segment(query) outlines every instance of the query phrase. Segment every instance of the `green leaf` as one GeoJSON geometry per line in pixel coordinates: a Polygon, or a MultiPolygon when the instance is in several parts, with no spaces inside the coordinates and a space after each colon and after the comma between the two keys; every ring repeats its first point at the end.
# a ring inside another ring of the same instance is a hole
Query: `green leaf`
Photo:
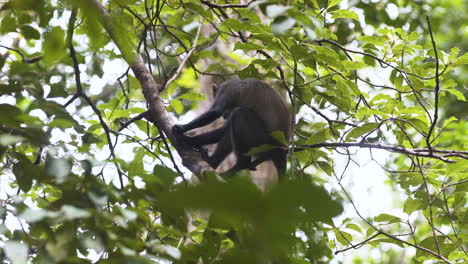
{"type": "Polygon", "coordinates": [[[328,47],[324,46],[311,45],[312,48],[320,55],[325,55],[334,59],[339,60],[339,56],[337,52],[332,49],[328,47]]]}
{"type": "Polygon", "coordinates": [[[60,129],[63,131],[65,131],[65,129],[70,128],[77,126],[78,126],[77,122],[73,120],[62,118],[54,118],[54,120],[49,123],[49,127],[55,127],[60,129]]]}
{"type": "Polygon", "coordinates": [[[200,15],[206,20],[210,21],[214,19],[213,18],[212,12],[210,12],[204,9],[203,8],[202,6],[196,3],[190,2],[185,2],[187,3],[183,3],[183,6],[191,10],[200,15]]]}
{"type": "Polygon", "coordinates": [[[0,134],[0,145],[2,146],[6,146],[13,145],[19,142],[24,141],[25,138],[21,136],[17,136],[8,134],[0,134]]]}
{"type": "Polygon", "coordinates": [[[385,44],[386,38],[375,36],[369,36],[366,35],[358,37],[359,41],[366,42],[372,44],[376,46],[381,46],[385,44]]]}
{"type": "Polygon", "coordinates": [[[337,10],[332,12],[331,11],[332,17],[332,19],[343,18],[349,19],[353,19],[357,21],[359,21],[359,19],[356,13],[352,11],[348,10],[337,10]]]}
{"type": "Polygon", "coordinates": [[[178,248],[170,246],[171,245],[160,245],[156,247],[155,250],[163,254],[168,255],[172,258],[177,260],[181,258],[182,254],[180,250],[178,248]]]}
{"type": "Polygon", "coordinates": [[[0,123],[4,125],[11,126],[19,126],[20,124],[18,118],[22,113],[22,112],[18,107],[7,104],[0,104],[0,113],[2,113],[0,116],[0,123]]]}
{"type": "Polygon", "coordinates": [[[63,97],[67,97],[69,94],[66,90],[66,88],[64,84],[62,83],[55,83],[50,85],[51,88],[49,93],[47,96],[47,98],[63,97]]]}
{"type": "Polygon", "coordinates": [[[309,57],[310,53],[309,49],[306,46],[302,45],[298,45],[296,44],[292,46],[291,45],[290,49],[292,56],[293,56],[298,60],[305,59],[309,57]]]}
{"type": "Polygon", "coordinates": [[[225,19],[222,24],[224,26],[234,31],[248,30],[248,26],[245,24],[236,19],[230,18],[229,19],[225,19]]]}
{"type": "Polygon", "coordinates": [[[37,169],[36,168],[30,161],[25,158],[23,158],[13,165],[13,173],[15,174],[16,180],[17,183],[20,189],[24,192],[28,192],[30,189],[32,185],[32,181],[34,177],[37,173],[37,169]]]}
{"type": "Polygon", "coordinates": [[[401,74],[398,74],[395,78],[393,82],[394,82],[395,88],[400,90],[402,88],[403,82],[403,78],[401,74]]]}
{"type": "Polygon", "coordinates": [[[329,9],[341,3],[343,0],[329,0],[328,3],[328,4],[327,8],[329,9]]]}
{"type": "Polygon", "coordinates": [[[27,25],[23,26],[21,26],[20,31],[23,36],[27,39],[36,39],[36,40],[40,39],[40,33],[38,30],[31,26],[27,25]]]}
{"type": "Polygon", "coordinates": [[[197,92],[188,92],[183,94],[176,98],[180,100],[186,99],[184,100],[196,101],[200,101],[205,100],[205,95],[202,94],[197,92]]]}
{"type": "Polygon", "coordinates": [[[363,120],[374,115],[383,117],[387,116],[383,111],[376,109],[373,108],[371,109],[365,107],[359,108],[355,115],[359,118],[357,119],[363,120]]]}
{"type": "Polygon", "coordinates": [[[288,144],[288,141],[287,141],[285,136],[283,132],[276,130],[278,131],[273,131],[271,134],[274,139],[283,144],[286,145],[288,144]]]}
{"type": "Polygon", "coordinates": [[[51,30],[44,33],[44,40],[42,48],[44,56],[44,60],[50,64],[52,64],[59,60],[67,54],[64,50],[66,49],[65,42],[65,32],[59,27],[53,27],[51,30]]]}
{"type": "Polygon", "coordinates": [[[174,99],[170,101],[170,106],[175,110],[178,115],[179,113],[179,115],[183,113],[184,107],[184,106],[180,100],[174,99]]]}
{"type": "Polygon", "coordinates": [[[333,173],[333,168],[328,162],[322,161],[318,161],[316,162],[317,164],[320,168],[321,169],[329,176],[331,176],[333,173]]]}
{"type": "Polygon", "coordinates": [[[417,200],[410,198],[409,198],[405,201],[403,211],[409,215],[415,211],[423,208],[424,206],[422,201],[421,200],[417,200]]]}
{"type": "Polygon", "coordinates": [[[458,85],[453,79],[447,79],[449,80],[445,80],[443,84],[443,88],[445,89],[455,87],[458,85]]]}
{"type": "Polygon", "coordinates": [[[179,174],[171,169],[163,166],[161,165],[155,165],[153,169],[153,172],[156,177],[158,177],[165,186],[169,186],[174,183],[175,178],[179,176],[179,174]]]}
{"type": "Polygon", "coordinates": [[[468,64],[468,53],[467,53],[463,54],[463,55],[459,57],[454,60],[453,59],[452,65],[456,66],[457,65],[461,65],[468,64]]]}
{"type": "Polygon", "coordinates": [[[415,31],[414,31],[409,34],[411,35],[409,35],[407,40],[411,42],[412,41],[413,41],[417,40],[420,36],[420,34],[415,31]]]}
{"type": "Polygon", "coordinates": [[[390,224],[393,223],[398,223],[402,222],[400,218],[392,215],[386,214],[381,214],[375,217],[374,216],[374,221],[379,222],[386,222],[390,224]]]}
{"type": "Polygon", "coordinates": [[[274,18],[284,14],[288,10],[292,7],[288,6],[285,6],[281,5],[271,4],[266,7],[266,13],[270,18],[274,18]]]}
{"type": "Polygon", "coordinates": [[[453,95],[458,99],[456,100],[463,101],[467,101],[463,93],[455,89],[445,89],[447,90],[443,90],[453,95]]]}
{"type": "Polygon", "coordinates": [[[363,125],[362,126],[353,128],[348,135],[346,139],[347,141],[350,140],[358,138],[376,129],[379,125],[379,123],[367,123],[363,125]]]}
{"type": "Polygon", "coordinates": [[[451,61],[457,58],[457,56],[460,50],[458,47],[453,47],[451,50],[449,57],[450,62],[451,61]]]}
{"type": "Polygon", "coordinates": [[[26,244],[19,241],[16,241],[12,240],[10,241],[6,241],[4,246],[4,250],[6,255],[10,261],[14,264],[24,264],[28,263],[28,253],[29,249],[27,245],[26,244]]]}
{"type": "Polygon", "coordinates": [[[452,116],[451,117],[445,120],[444,121],[444,122],[441,128],[443,129],[444,128],[449,124],[453,122],[458,120],[456,117],[452,116]]]}
{"type": "Polygon", "coordinates": [[[0,26],[0,32],[3,33],[16,32],[17,22],[15,16],[10,13],[11,14],[3,14],[3,18],[1,23],[0,26]]]}
{"type": "Polygon", "coordinates": [[[250,64],[249,66],[239,71],[237,71],[237,73],[240,78],[240,79],[253,78],[261,79],[262,77],[261,73],[258,70],[253,64],[250,64]]]}
{"type": "Polygon", "coordinates": [[[275,19],[271,25],[271,29],[273,33],[277,35],[285,33],[287,30],[291,28],[295,25],[296,21],[294,18],[287,16],[280,16],[275,19]]]}
{"type": "MultiPolygon", "coordinates": [[[[449,239],[449,237],[447,236],[439,235],[434,238],[433,236],[428,237],[420,242],[419,246],[430,250],[434,252],[438,252],[439,249],[442,256],[447,256],[458,247],[457,243],[453,243],[453,240],[449,239]],[[437,245],[435,242],[437,238],[437,245]]],[[[416,255],[417,258],[424,257],[435,258],[433,255],[425,251],[419,250],[417,250],[416,255]]]]}
{"type": "Polygon", "coordinates": [[[71,220],[83,218],[87,218],[91,216],[91,213],[86,210],[81,209],[71,205],[63,205],[61,209],[64,214],[66,218],[66,219],[71,220]]]}
{"type": "Polygon", "coordinates": [[[353,239],[352,235],[346,232],[338,230],[334,230],[335,232],[335,236],[338,241],[344,246],[348,246],[353,239]]]}
{"type": "Polygon", "coordinates": [[[455,163],[451,163],[447,165],[446,170],[447,177],[452,177],[456,175],[464,172],[468,172],[468,160],[460,160],[455,163]]]}
{"type": "Polygon", "coordinates": [[[28,208],[20,214],[20,218],[28,223],[34,223],[42,220],[47,217],[56,218],[59,214],[60,213],[45,210],[43,209],[34,209],[28,208]]]}
{"type": "Polygon", "coordinates": [[[369,244],[375,247],[379,246],[382,243],[389,243],[394,244],[402,248],[404,247],[404,244],[401,242],[392,238],[386,237],[381,237],[384,235],[380,235],[378,236],[372,240],[368,242],[369,244]]]}
{"type": "Polygon", "coordinates": [[[354,230],[360,233],[363,233],[362,229],[356,224],[352,223],[350,223],[345,226],[348,228],[354,230]]]}
{"type": "Polygon", "coordinates": [[[65,159],[52,158],[48,158],[46,162],[46,169],[48,174],[51,175],[56,179],[57,183],[64,183],[67,179],[67,177],[71,171],[71,163],[69,160],[65,159]]]}

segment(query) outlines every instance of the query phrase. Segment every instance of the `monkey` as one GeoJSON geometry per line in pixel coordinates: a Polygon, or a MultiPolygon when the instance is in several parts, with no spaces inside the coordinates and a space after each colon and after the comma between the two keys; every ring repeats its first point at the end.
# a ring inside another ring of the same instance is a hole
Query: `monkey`
{"type": "Polygon", "coordinates": [[[219,86],[213,85],[213,91],[214,101],[210,109],[185,125],[174,125],[172,130],[177,142],[184,143],[200,151],[203,160],[207,162],[214,170],[232,151],[235,155],[237,160],[235,165],[222,175],[232,175],[240,170],[246,169],[255,170],[255,166],[267,160],[272,160],[279,175],[285,172],[287,164],[287,151],[283,144],[274,139],[271,134],[274,131],[281,131],[289,142],[291,134],[290,129],[291,118],[289,110],[285,102],[278,92],[265,82],[252,78],[242,80],[236,79],[227,80],[219,86]],[[216,120],[222,115],[225,121],[223,126],[208,132],[189,137],[183,133],[193,129],[204,126],[216,120]],[[256,160],[252,161],[252,157],[245,154],[253,147],[257,147],[265,144],[270,144],[275,148],[256,154],[256,160]],[[202,146],[214,143],[218,143],[212,155],[209,155],[207,149],[202,146]]]}

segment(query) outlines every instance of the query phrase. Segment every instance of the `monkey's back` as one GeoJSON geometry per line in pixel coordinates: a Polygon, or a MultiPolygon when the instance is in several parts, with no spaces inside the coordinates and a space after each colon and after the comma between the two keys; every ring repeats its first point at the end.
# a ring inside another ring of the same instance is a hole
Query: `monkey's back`
{"type": "Polygon", "coordinates": [[[241,107],[247,107],[257,114],[260,119],[263,120],[266,127],[269,133],[279,130],[283,132],[288,141],[290,137],[290,128],[291,118],[288,107],[283,99],[277,91],[268,84],[258,79],[249,78],[244,80],[229,80],[231,89],[235,89],[237,87],[235,95],[236,100],[235,104],[241,107]]]}

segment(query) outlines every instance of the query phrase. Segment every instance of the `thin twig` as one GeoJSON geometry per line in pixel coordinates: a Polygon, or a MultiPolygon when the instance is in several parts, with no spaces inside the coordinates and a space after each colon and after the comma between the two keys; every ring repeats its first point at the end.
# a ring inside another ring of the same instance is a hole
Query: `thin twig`
{"type": "Polygon", "coordinates": [[[176,78],[177,79],[181,72],[185,66],[186,63],[197,47],[197,43],[201,32],[202,26],[202,20],[200,20],[200,26],[199,26],[193,42],[192,46],[188,51],[186,55],[180,64],[176,71],[169,80],[165,83],[164,88],[161,89],[163,90],[170,85],[169,84],[173,82],[176,78]]]}
{"type": "MultiPolygon", "coordinates": [[[[110,134],[111,132],[100,111],[92,101],[86,94],[83,89],[81,80],[80,76],[79,63],[77,59],[75,50],[73,44],[73,37],[76,17],[77,13],[77,9],[75,7],[72,11],[69,21],[67,34],[67,38],[70,55],[73,62],[74,73],[75,75],[75,80],[77,88],[77,92],[75,96],[72,97],[76,99],[78,96],[84,99],[98,117],[100,123],[105,132],[108,143],[108,145],[111,155],[115,159],[116,157],[114,147],[110,134]]],[[[114,162],[118,173],[119,177],[120,184],[122,189],[124,188],[123,175],[117,163],[114,162]]],[[[70,100],[65,104],[67,105],[71,102],[70,100]]]]}
{"type": "Polygon", "coordinates": [[[354,147],[374,149],[381,149],[386,150],[392,152],[404,154],[412,156],[420,157],[424,157],[437,159],[443,161],[447,163],[455,163],[456,161],[445,158],[443,155],[437,155],[432,152],[431,154],[428,148],[424,153],[421,148],[416,151],[413,149],[409,149],[398,146],[380,144],[380,143],[355,142],[354,142],[323,142],[309,145],[301,145],[297,147],[302,148],[318,148],[322,147],[333,148],[338,148],[342,147],[347,148],[354,147]]]}
{"type": "Polygon", "coordinates": [[[0,45],[0,47],[14,52],[20,55],[22,59],[22,62],[30,64],[34,63],[42,59],[42,56],[38,56],[30,58],[26,58],[26,57],[20,50],[13,48],[2,45],[0,45]]]}
{"type": "Polygon", "coordinates": [[[251,4],[255,2],[257,1],[255,0],[248,2],[250,3],[244,4],[219,4],[213,3],[209,1],[203,0],[201,0],[202,3],[212,8],[216,8],[220,9],[221,8],[246,8],[251,4]]]}
{"type": "Polygon", "coordinates": [[[428,15],[426,18],[428,24],[428,28],[435,56],[435,83],[436,81],[435,89],[434,110],[434,114],[433,118],[428,134],[426,138],[426,142],[427,146],[430,151],[432,154],[431,137],[438,120],[439,94],[440,88],[440,79],[439,75],[442,73],[439,73],[439,62],[438,53],[436,45],[434,38],[430,20],[428,15]]]}
{"type": "Polygon", "coordinates": [[[122,124],[118,131],[120,132],[124,129],[126,128],[131,124],[135,122],[144,118],[148,119],[150,116],[150,114],[148,110],[146,111],[145,111],[132,118],[126,122],[122,124]]]}

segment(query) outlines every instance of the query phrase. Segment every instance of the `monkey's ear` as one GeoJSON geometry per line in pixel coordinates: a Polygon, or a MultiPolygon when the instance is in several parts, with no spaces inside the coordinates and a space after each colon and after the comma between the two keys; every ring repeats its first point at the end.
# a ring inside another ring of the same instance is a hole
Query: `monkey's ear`
{"type": "Polygon", "coordinates": [[[216,96],[218,90],[218,86],[215,84],[213,84],[213,97],[217,97],[216,96]]]}

